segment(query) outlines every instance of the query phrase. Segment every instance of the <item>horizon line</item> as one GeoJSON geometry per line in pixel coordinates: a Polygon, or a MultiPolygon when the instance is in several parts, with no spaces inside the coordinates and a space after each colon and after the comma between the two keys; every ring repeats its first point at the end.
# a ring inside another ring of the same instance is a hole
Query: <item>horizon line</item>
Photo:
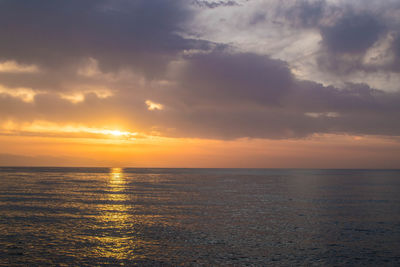
{"type": "Polygon", "coordinates": [[[232,169],[243,170],[250,169],[269,170],[267,169],[276,170],[284,170],[282,169],[289,170],[399,170],[400,172],[400,168],[346,168],[338,167],[324,168],[302,167],[285,167],[287,168],[281,167],[131,167],[133,166],[125,167],[118,166],[113,167],[107,166],[43,166],[31,166],[27,165],[23,166],[12,166],[0,165],[0,168],[80,168],[93,169],[97,168],[112,169],[116,168],[127,169],[232,169]]]}

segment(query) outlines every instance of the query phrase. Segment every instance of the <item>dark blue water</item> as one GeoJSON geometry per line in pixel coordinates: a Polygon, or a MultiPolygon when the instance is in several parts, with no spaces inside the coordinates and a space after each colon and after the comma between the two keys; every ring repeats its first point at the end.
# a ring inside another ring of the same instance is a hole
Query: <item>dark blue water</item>
{"type": "Polygon", "coordinates": [[[400,170],[306,170],[218,169],[134,169],[82,168],[0,168],[0,265],[9,266],[44,265],[135,265],[162,266],[178,265],[279,266],[301,265],[334,266],[364,265],[371,266],[400,266],[400,170]]]}

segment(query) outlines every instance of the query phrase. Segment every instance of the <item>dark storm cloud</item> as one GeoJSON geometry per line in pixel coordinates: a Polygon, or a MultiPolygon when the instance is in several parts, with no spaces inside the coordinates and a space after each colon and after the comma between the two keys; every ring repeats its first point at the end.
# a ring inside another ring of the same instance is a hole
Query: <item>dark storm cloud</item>
{"type": "Polygon", "coordinates": [[[149,128],[154,125],[164,135],[179,137],[193,137],[227,139],[232,139],[241,137],[282,139],[287,138],[301,138],[316,133],[381,134],[392,136],[400,135],[400,126],[396,123],[400,118],[400,93],[390,93],[371,88],[364,84],[347,84],[343,90],[330,86],[326,86],[310,81],[300,81],[293,77],[285,62],[250,53],[236,53],[225,49],[185,57],[183,66],[173,78],[173,85],[156,90],[149,97],[165,105],[166,109],[159,112],[144,112],[142,116],[146,119],[142,126],[149,128]]]}
{"type": "Polygon", "coordinates": [[[381,34],[387,30],[385,26],[384,18],[382,18],[377,10],[366,10],[353,5],[337,5],[329,4],[323,0],[318,1],[302,0],[281,3],[276,10],[276,17],[279,19],[285,18],[293,27],[304,28],[315,28],[320,31],[324,45],[333,52],[346,53],[359,53],[363,52],[370,47],[373,43],[377,41],[381,34]]]}
{"type": "Polygon", "coordinates": [[[322,42],[323,48],[318,60],[320,66],[330,71],[343,74],[358,70],[371,71],[376,71],[376,68],[372,68],[363,64],[363,59],[368,49],[369,49],[378,41],[387,34],[387,29],[385,26],[383,21],[379,21],[376,15],[367,13],[355,14],[348,10],[335,24],[328,26],[320,26],[320,30],[322,38],[322,42]]]}
{"type": "Polygon", "coordinates": [[[400,30],[396,35],[395,39],[391,48],[393,50],[391,51],[394,55],[394,59],[391,65],[390,64],[390,69],[394,70],[392,71],[400,72],[400,30]]]}
{"type": "Polygon", "coordinates": [[[254,54],[239,54],[223,53],[223,55],[202,54],[195,57],[188,58],[179,83],[174,87],[172,100],[166,96],[160,97],[171,107],[157,123],[165,127],[174,127],[180,130],[175,134],[194,137],[231,138],[248,137],[271,138],[294,138],[303,137],[315,133],[340,133],[400,135],[400,127],[395,122],[400,119],[400,93],[389,93],[371,88],[363,84],[347,84],[346,89],[339,89],[332,86],[327,87],[311,81],[298,81],[290,73],[286,65],[280,61],[258,56],[254,54]],[[250,59],[259,63],[249,69],[245,59],[250,59]],[[176,102],[188,104],[185,106],[177,106],[176,102]]]}
{"type": "Polygon", "coordinates": [[[321,27],[321,32],[323,40],[323,44],[331,51],[334,53],[363,53],[375,43],[379,38],[381,34],[385,31],[385,27],[376,19],[374,15],[364,14],[355,14],[349,13],[342,17],[338,22],[331,26],[321,27]]]}
{"type": "Polygon", "coordinates": [[[101,0],[75,1],[48,0],[32,1],[0,1],[0,34],[2,38],[0,45],[0,59],[14,59],[24,63],[33,63],[52,68],[87,57],[92,57],[98,59],[102,68],[106,70],[110,70],[126,65],[151,75],[160,71],[164,68],[166,62],[183,49],[201,48],[207,46],[207,42],[203,42],[182,38],[177,33],[181,28],[182,24],[189,18],[191,13],[183,1],[161,0],[148,1],[144,0],[126,1],[122,0],[112,1],[101,0]]]}
{"type": "Polygon", "coordinates": [[[264,104],[276,104],[280,97],[290,88],[292,81],[292,77],[286,63],[278,60],[273,60],[266,56],[262,56],[250,53],[231,53],[226,51],[226,49],[220,49],[211,53],[194,55],[186,58],[186,64],[182,71],[179,73],[178,80],[180,88],[185,88],[185,93],[189,93],[189,98],[202,99],[206,99],[215,103],[215,104],[245,102],[254,102],[264,104]]]}

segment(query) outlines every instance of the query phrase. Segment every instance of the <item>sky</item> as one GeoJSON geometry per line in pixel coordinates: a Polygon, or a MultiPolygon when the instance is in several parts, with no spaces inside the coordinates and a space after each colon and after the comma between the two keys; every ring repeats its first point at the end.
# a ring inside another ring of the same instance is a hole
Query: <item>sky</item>
{"type": "Polygon", "coordinates": [[[199,0],[46,0],[28,1],[0,0],[0,166],[101,166],[124,167],[192,167],[323,168],[400,168],[400,2],[396,0],[217,0],[213,1],[199,0]]]}

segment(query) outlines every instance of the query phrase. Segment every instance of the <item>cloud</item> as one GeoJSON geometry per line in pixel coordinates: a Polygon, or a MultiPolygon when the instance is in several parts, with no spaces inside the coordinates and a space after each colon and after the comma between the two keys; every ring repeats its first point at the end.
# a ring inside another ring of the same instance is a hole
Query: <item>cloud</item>
{"type": "Polygon", "coordinates": [[[241,53],[230,51],[227,49],[217,49],[211,53],[202,53],[190,56],[185,58],[181,67],[172,78],[178,83],[181,88],[185,88],[185,94],[194,101],[200,101],[203,99],[217,105],[222,105],[226,103],[238,103],[247,102],[265,104],[276,104],[279,99],[291,86],[292,80],[292,76],[285,62],[277,60],[273,60],[266,56],[257,55],[252,53],[241,53]]]}
{"type": "Polygon", "coordinates": [[[234,1],[230,0],[226,1],[211,1],[197,0],[193,0],[194,4],[200,7],[213,8],[230,6],[234,6],[238,5],[238,3],[234,1]]]}
{"type": "MultiPolygon", "coordinates": [[[[243,31],[251,31],[250,25],[266,35],[272,32],[270,40],[279,45],[268,54],[244,49],[231,43],[229,38],[224,41],[212,41],[195,34],[188,28],[197,12],[225,12],[234,14],[247,6],[243,4],[202,11],[185,1],[154,0],[150,1],[43,1],[32,2],[0,1],[0,24],[9,26],[0,28],[0,34],[7,37],[0,44],[0,62],[15,62],[14,69],[35,65],[40,71],[0,72],[0,118],[18,123],[30,123],[40,120],[62,125],[83,125],[89,129],[105,129],[103,124],[124,124],[126,131],[147,134],[156,132],[164,136],[226,139],[243,138],[303,138],[317,133],[368,134],[399,136],[400,94],[397,89],[390,92],[359,82],[344,82],[342,87],[317,82],[313,77],[301,81],[293,70],[294,57],[305,57],[300,50],[273,53],[305,32],[312,36],[320,34],[320,38],[310,38],[319,51],[313,57],[318,59],[320,71],[332,73],[361,70],[388,73],[396,71],[399,66],[397,61],[374,60],[381,55],[388,53],[390,58],[400,57],[400,40],[396,23],[391,24],[370,10],[364,10],[356,6],[348,7],[324,1],[295,1],[282,4],[275,3],[275,17],[269,13],[264,16],[255,8],[244,16],[238,16],[243,31]],[[280,40],[281,29],[287,29],[289,37],[280,40]],[[255,9],[261,17],[251,23],[255,9]],[[288,58],[279,59],[282,54],[288,58]]],[[[295,46],[308,48],[300,41],[295,46]]],[[[272,3],[260,2],[266,6],[272,3]]]]}
{"type": "Polygon", "coordinates": [[[87,86],[81,86],[80,88],[75,91],[77,92],[61,93],[59,94],[62,99],[64,99],[68,100],[73,103],[76,103],[83,102],[87,96],[95,95],[98,99],[104,99],[112,96],[113,92],[107,88],[94,86],[93,87],[87,86]]]}
{"type": "Polygon", "coordinates": [[[181,37],[178,32],[183,30],[183,24],[190,16],[191,12],[184,1],[160,0],[147,1],[143,0],[131,1],[120,0],[114,1],[100,0],[76,1],[62,1],[42,0],[33,2],[25,1],[4,1],[0,2],[0,24],[5,26],[0,28],[0,34],[7,37],[0,43],[0,59],[13,60],[27,64],[38,64],[46,68],[56,68],[67,63],[73,63],[87,57],[98,59],[100,68],[104,70],[113,70],[122,66],[129,66],[148,75],[156,75],[172,57],[183,50],[205,46],[207,42],[202,42],[181,37]]]}
{"type": "Polygon", "coordinates": [[[276,15],[278,18],[282,16],[283,17],[290,22],[293,27],[315,27],[315,25],[318,25],[323,18],[327,5],[326,1],[321,0],[317,1],[299,0],[301,1],[293,1],[291,5],[286,2],[281,2],[278,6],[276,15]]]}
{"type": "Polygon", "coordinates": [[[395,125],[395,121],[399,119],[400,111],[398,104],[400,97],[400,92],[390,93],[372,88],[367,85],[349,83],[342,89],[309,81],[300,81],[293,76],[284,62],[255,54],[218,50],[211,53],[203,53],[187,57],[172,67],[170,82],[156,89],[155,94],[158,98],[163,100],[168,109],[161,114],[146,117],[146,121],[157,127],[163,135],[226,139],[246,137],[257,138],[301,138],[317,133],[380,134],[395,136],[400,134],[400,128],[395,125]]]}
{"type": "Polygon", "coordinates": [[[365,53],[367,49],[371,47],[379,38],[382,33],[386,30],[375,17],[374,15],[364,14],[356,14],[348,13],[341,18],[333,25],[320,28],[323,39],[323,43],[328,49],[334,53],[365,53]]]}
{"type": "Polygon", "coordinates": [[[145,102],[148,108],[148,110],[152,111],[155,110],[162,110],[164,108],[162,104],[158,103],[156,103],[150,100],[146,100],[145,102]]]}
{"type": "Polygon", "coordinates": [[[30,88],[8,88],[1,85],[0,86],[0,97],[9,96],[14,97],[12,98],[17,98],[25,102],[33,102],[34,98],[37,93],[38,92],[36,92],[30,88]]]}
{"type": "Polygon", "coordinates": [[[35,73],[39,71],[39,69],[37,66],[33,65],[26,65],[18,64],[17,62],[13,61],[3,61],[5,62],[0,62],[0,72],[3,73],[35,73]]]}
{"type": "Polygon", "coordinates": [[[348,75],[357,71],[370,72],[384,71],[397,72],[399,71],[397,64],[400,58],[396,41],[400,33],[400,22],[397,17],[400,10],[400,5],[395,1],[388,1],[384,3],[378,3],[371,1],[353,1],[349,3],[345,3],[338,1],[318,1],[303,0],[299,1],[295,1],[290,5],[281,4],[277,10],[277,16],[283,16],[293,28],[302,29],[316,29],[320,34],[322,39],[318,59],[319,67],[326,71],[342,75],[348,75]],[[375,49],[375,56],[386,59],[380,61],[380,64],[366,64],[365,57],[369,54],[373,54],[375,49]],[[379,49],[380,55],[376,54],[377,46],[384,43],[379,49]],[[392,38],[392,43],[386,40],[392,38]]]}

